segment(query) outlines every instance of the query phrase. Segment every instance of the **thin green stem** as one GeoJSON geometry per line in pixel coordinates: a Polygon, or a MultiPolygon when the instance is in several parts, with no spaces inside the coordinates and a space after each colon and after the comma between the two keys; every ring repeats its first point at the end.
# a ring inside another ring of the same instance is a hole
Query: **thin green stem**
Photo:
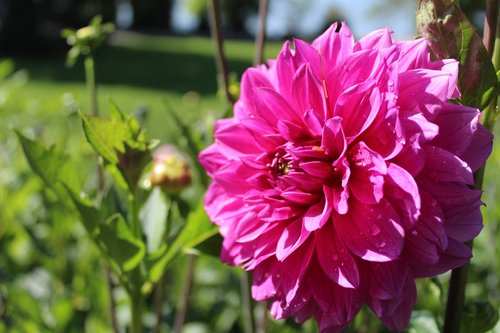
{"type": "Polygon", "coordinates": [[[483,42],[489,54],[492,55],[495,41],[495,34],[497,27],[499,16],[499,12],[500,0],[487,0],[485,20],[483,39],[483,42]]]}
{"type": "Polygon", "coordinates": [[[262,63],[265,43],[265,39],[266,23],[268,8],[268,0],[259,0],[259,8],[258,21],[259,19],[258,29],[255,42],[256,51],[254,59],[254,67],[262,63]]]}
{"type": "Polygon", "coordinates": [[[181,333],[185,322],[189,301],[189,296],[191,292],[194,275],[195,266],[197,257],[193,254],[188,254],[187,256],[188,264],[186,276],[183,288],[181,297],[179,299],[174,325],[173,332],[176,333],[181,333]]]}
{"type": "Polygon", "coordinates": [[[98,110],[97,97],[97,89],[95,76],[95,72],[94,59],[91,53],[86,55],[84,61],[87,88],[89,99],[91,109],[94,116],[99,116],[98,110]]]}
{"type": "Polygon", "coordinates": [[[219,0],[209,0],[210,29],[212,37],[216,45],[216,59],[218,74],[218,80],[224,90],[226,100],[230,103],[234,105],[234,98],[230,92],[228,71],[227,64],[224,51],[222,31],[222,27],[220,15],[220,4],[219,0]]]}
{"type": "Polygon", "coordinates": [[[241,294],[243,318],[243,329],[244,333],[253,333],[255,326],[255,322],[253,314],[253,306],[251,297],[250,292],[251,289],[250,284],[249,273],[245,271],[246,272],[242,272],[240,279],[241,294]]]}
{"type": "Polygon", "coordinates": [[[139,206],[138,197],[137,193],[129,193],[128,197],[129,201],[129,221],[132,231],[132,232],[136,238],[141,239],[142,239],[142,229],[139,217],[139,206]]]}
{"type": "Polygon", "coordinates": [[[136,288],[130,296],[131,306],[131,333],[142,333],[143,329],[142,323],[143,305],[143,297],[140,291],[140,288],[136,288]]]}

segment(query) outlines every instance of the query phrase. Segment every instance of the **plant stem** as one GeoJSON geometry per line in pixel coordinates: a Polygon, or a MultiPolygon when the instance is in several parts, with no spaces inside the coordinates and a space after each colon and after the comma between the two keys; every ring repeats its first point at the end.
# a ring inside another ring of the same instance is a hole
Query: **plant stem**
{"type": "Polygon", "coordinates": [[[499,16],[499,0],[487,0],[485,21],[484,28],[483,42],[489,54],[492,56],[495,42],[495,34],[497,27],[499,16]]]}
{"type": "Polygon", "coordinates": [[[97,101],[97,90],[95,76],[95,67],[93,58],[91,53],[85,56],[84,64],[86,79],[87,88],[89,96],[89,100],[91,109],[94,116],[99,116],[98,110],[97,101]]]}
{"type": "Polygon", "coordinates": [[[142,230],[139,217],[139,205],[137,197],[138,197],[137,193],[129,193],[128,197],[129,201],[129,221],[132,231],[133,235],[140,240],[142,239],[142,230]]]}
{"type": "Polygon", "coordinates": [[[241,291],[242,306],[243,318],[243,329],[244,333],[254,333],[255,323],[253,313],[253,309],[252,300],[250,294],[250,281],[248,274],[245,270],[241,275],[240,279],[241,291]]]}
{"type": "Polygon", "coordinates": [[[259,19],[258,30],[256,36],[255,44],[256,48],[256,51],[254,59],[254,67],[262,63],[265,43],[265,39],[266,23],[268,7],[268,0],[259,0],[259,11],[258,15],[259,19]]]}
{"type": "Polygon", "coordinates": [[[223,41],[221,20],[220,15],[220,4],[219,0],[210,0],[209,3],[210,29],[213,40],[214,39],[216,46],[216,60],[218,75],[218,80],[219,84],[222,84],[222,88],[224,89],[225,97],[228,102],[232,104],[235,102],[229,88],[229,80],[228,73],[227,64],[224,51],[223,41]]]}
{"type": "Polygon", "coordinates": [[[104,269],[104,273],[105,275],[108,288],[109,306],[111,325],[114,333],[119,333],[119,327],[116,315],[116,303],[113,292],[114,286],[114,284],[112,278],[112,274],[110,269],[109,266],[105,265],[104,269]]]}
{"type": "Polygon", "coordinates": [[[131,327],[131,333],[141,333],[143,328],[142,325],[143,300],[142,295],[140,291],[140,288],[136,287],[130,296],[131,306],[131,314],[132,318],[131,327]]]}
{"type": "Polygon", "coordinates": [[[189,296],[191,291],[196,261],[196,256],[193,254],[188,254],[187,256],[188,264],[186,276],[182,292],[182,296],[179,300],[178,307],[175,319],[173,333],[181,333],[183,328],[186,317],[189,300],[189,296]]]}
{"type": "MultiPolygon", "coordinates": [[[[443,332],[444,333],[459,333],[461,324],[461,320],[465,301],[465,290],[467,282],[467,278],[470,262],[470,261],[460,267],[453,270],[450,280],[443,332]]],[[[488,1],[488,11],[486,15],[486,26],[484,40],[487,48],[491,40],[494,40],[493,55],[492,58],[495,70],[499,70],[500,66],[500,26],[497,22],[499,15],[498,11],[499,7],[498,0],[493,1],[488,1]],[[494,39],[490,36],[487,36],[487,30],[494,26],[496,26],[496,38],[494,39]],[[488,18],[497,17],[489,21],[488,18]]],[[[498,100],[496,95],[487,108],[483,112],[481,121],[488,130],[492,130],[495,122],[498,100]]],[[[475,172],[474,176],[476,189],[482,190],[485,168],[484,164],[480,169],[475,172]]],[[[466,243],[472,251],[473,242],[472,240],[466,243]]],[[[491,55],[491,48],[488,50],[491,55]]]]}

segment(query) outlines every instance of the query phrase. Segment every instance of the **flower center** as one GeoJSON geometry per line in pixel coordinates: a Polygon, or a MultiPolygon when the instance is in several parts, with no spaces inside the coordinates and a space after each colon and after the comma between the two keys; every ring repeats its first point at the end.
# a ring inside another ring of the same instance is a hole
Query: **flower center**
{"type": "Polygon", "coordinates": [[[272,158],[271,162],[266,165],[273,176],[277,177],[286,175],[289,171],[293,169],[292,163],[293,159],[292,157],[284,148],[280,147],[275,153],[273,158],[272,158]]]}

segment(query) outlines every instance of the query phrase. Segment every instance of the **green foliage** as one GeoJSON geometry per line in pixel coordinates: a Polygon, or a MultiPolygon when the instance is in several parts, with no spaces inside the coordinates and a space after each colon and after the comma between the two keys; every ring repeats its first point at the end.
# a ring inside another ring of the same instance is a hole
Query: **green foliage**
{"type": "Polygon", "coordinates": [[[420,36],[428,38],[430,49],[438,59],[453,58],[459,60],[459,86],[462,94],[461,101],[464,105],[478,108],[482,110],[487,107],[492,99],[496,94],[496,76],[492,61],[480,37],[472,24],[467,18],[458,5],[451,0],[420,0],[417,15],[417,29],[420,36]]]}
{"type": "Polygon", "coordinates": [[[493,306],[490,302],[484,301],[474,301],[474,302],[467,304],[465,308],[464,315],[462,319],[461,332],[464,333],[484,333],[489,331],[496,325],[499,320],[499,310],[493,306]]]}
{"type": "Polygon", "coordinates": [[[215,235],[217,232],[217,228],[212,224],[210,222],[203,208],[202,202],[200,202],[197,209],[188,216],[186,224],[177,237],[168,248],[165,248],[163,253],[160,256],[156,255],[149,259],[149,273],[148,280],[153,283],[159,280],[168,265],[181,251],[185,252],[193,249],[201,243],[215,235]]]}
{"type": "Polygon", "coordinates": [[[131,115],[125,116],[114,103],[110,99],[109,119],[103,119],[96,116],[88,116],[80,112],[84,132],[87,140],[108,165],[113,175],[120,185],[126,184],[131,191],[135,191],[139,179],[145,166],[150,161],[150,148],[155,145],[148,143],[145,131],[142,130],[138,121],[131,115]]]}

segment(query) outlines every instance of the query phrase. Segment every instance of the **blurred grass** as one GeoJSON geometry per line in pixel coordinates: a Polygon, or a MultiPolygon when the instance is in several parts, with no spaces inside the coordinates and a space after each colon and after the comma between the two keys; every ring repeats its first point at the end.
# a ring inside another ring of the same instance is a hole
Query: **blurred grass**
{"type": "MultiPolygon", "coordinates": [[[[164,139],[172,138],[168,132],[175,131],[167,122],[165,100],[188,122],[195,121],[202,115],[223,112],[224,104],[217,94],[216,70],[213,55],[214,47],[210,38],[196,37],[179,37],[153,36],[121,32],[117,32],[112,37],[109,44],[101,49],[96,56],[96,66],[100,109],[105,110],[107,97],[111,96],[125,112],[133,112],[139,109],[147,110],[149,118],[146,124],[153,137],[164,139]]],[[[61,54],[56,56],[46,57],[23,56],[14,58],[17,68],[28,70],[29,80],[17,96],[28,106],[49,112],[54,116],[73,100],[84,112],[88,111],[88,104],[84,81],[83,65],[78,62],[74,68],[65,68],[65,55],[61,54]]],[[[254,49],[252,41],[238,41],[228,40],[225,45],[229,70],[241,78],[241,73],[252,64],[254,49]]],[[[282,43],[269,43],[266,47],[266,58],[276,57],[282,43]]],[[[32,126],[38,119],[32,118],[32,126]]]]}

